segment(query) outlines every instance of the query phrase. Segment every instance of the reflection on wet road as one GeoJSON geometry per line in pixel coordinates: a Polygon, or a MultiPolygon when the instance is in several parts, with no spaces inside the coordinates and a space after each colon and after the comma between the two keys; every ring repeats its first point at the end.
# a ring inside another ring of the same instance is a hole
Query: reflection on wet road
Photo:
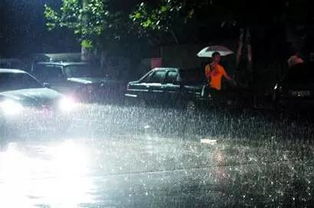
{"type": "Polygon", "coordinates": [[[79,115],[67,135],[43,135],[35,136],[31,134],[12,139],[0,153],[0,207],[42,207],[46,208],[95,207],[209,207],[251,206],[308,207],[313,203],[314,185],[313,146],[306,143],[288,143],[275,138],[280,136],[276,127],[276,132],[263,126],[258,118],[241,121],[246,125],[258,126],[258,133],[251,135],[262,137],[255,140],[244,138],[247,133],[232,131],[229,125],[236,126],[238,121],[236,117],[231,120],[224,116],[214,121],[212,115],[205,118],[201,115],[189,117],[183,112],[157,109],[136,109],[108,106],[103,107],[90,108],[79,115]],[[207,131],[215,126],[221,130],[230,129],[230,131],[219,134],[217,130],[207,131]],[[229,127],[219,126],[216,122],[222,122],[229,127]],[[211,126],[205,130],[206,125],[211,126]],[[264,128],[264,132],[259,132],[264,128]]]}
{"type": "Polygon", "coordinates": [[[29,207],[37,205],[48,205],[52,207],[74,207],[83,202],[91,202],[92,199],[89,197],[88,190],[92,190],[92,183],[88,176],[88,171],[89,155],[81,145],[66,141],[61,143],[40,145],[15,144],[11,144],[6,151],[1,153],[0,166],[0,192],[1,196],[0,207],[29,207]]]}

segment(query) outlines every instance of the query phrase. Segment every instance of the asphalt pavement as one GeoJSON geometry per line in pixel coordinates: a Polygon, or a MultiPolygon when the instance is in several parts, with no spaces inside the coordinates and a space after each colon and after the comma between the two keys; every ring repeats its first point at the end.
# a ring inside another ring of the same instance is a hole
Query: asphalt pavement
{"type": "Polygon", "coordinates": [[[88,208],[115,207],[262,207],[309,207],[313,204],[314,184],[314,163],[312,137],[312,123],[308,123],[303,120],[277,120],[260,112],[228,111],[222,112],[218,109],[192,113],[174,109],[164,108],[105,105],[84,105],[80,110],[66,132],[48,132],[44,130],[34,130],[24,129],[24,133],[6,139],[0,152],[0,207],[41,207],[45,208],[80,207],[88,208]]]}

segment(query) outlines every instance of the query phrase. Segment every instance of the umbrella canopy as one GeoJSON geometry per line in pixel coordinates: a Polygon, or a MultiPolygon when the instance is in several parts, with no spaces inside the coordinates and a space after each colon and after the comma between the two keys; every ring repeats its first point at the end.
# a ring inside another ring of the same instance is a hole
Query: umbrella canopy
{"type": "Polygon", "coordinates": [[[200,51],[199,52],[197,55],[199,57],[212,57],[212,54],[215,52],[219,52],[221,56],[226,56],[234,53],[233,51],[224,46],[214,45],[216,46],[209,46],[204,48],[200,51]]]}

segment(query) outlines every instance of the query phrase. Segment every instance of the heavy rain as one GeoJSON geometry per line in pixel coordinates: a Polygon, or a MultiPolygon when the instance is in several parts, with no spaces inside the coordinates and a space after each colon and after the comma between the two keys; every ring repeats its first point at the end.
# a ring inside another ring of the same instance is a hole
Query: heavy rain
{"type": "Polygon", "coordinates": [[[83,111],[73,122],[66,134],[56,136],[54,132],[42,135],[37,131],[33,132],[24,128],[27,132],[18,137],[10,137],[0,154],[1,207],[162,207],[214,207],[247,206],[310,207],[313,202],[313,147],[311,141],[312,123],[302,122],[302,128],[297,120],[278,120],[270,121],[266,116],[251,112],[222,112],[215,109],[190,115],[183,111],[173,109],[129,107],[110,105],[102,106],[93,105],[84,107],[83,111]]]}
{"type": "MultiPolygon", "coordinates": [[[[134,0],[127,3],[99,0],[70,0],[32,2],[15,0],[9,1],[3,0],[0,4],[0,130],[0,208],[51,208],[156,207],[312,207],[314,203],[314,160],[313,83],[311,67],[313,62],[312,41],[313,32],[311,11],[307,1],[282,1],[269,10],[270,17],[260,22],[257,6],[245,0],[238,0],[233,3],[202,0],[197,3],[173,0],[150,2],[134,0]],[[223,70],[219,83],[214,82],[216,73],[222,72],[212,66],[218,66],[223,70]],[[298,54],[290,54],[289,43],[298,54]],[[209,15],[204,10],[213,11],[209,15]]],[[[259,7],[268,8],[265,1],[259,7]]]]}

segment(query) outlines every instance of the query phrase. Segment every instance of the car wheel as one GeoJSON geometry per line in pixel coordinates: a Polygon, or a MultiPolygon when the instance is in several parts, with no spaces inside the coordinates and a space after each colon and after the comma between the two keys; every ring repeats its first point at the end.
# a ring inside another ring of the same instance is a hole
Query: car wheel
{"type": "Polygon", "coordinates": [[[276,112],[281,112],[284,108],[283,109],[283,104],[281,103],[279,99],[278,100],[276,96],[273,100],[273,107],[276,112]]]}
{"type": "Polygon", "coordinates": [[[123,101],[124,106],[131,107],[132,105],[132,107],[136,105],[136,103],[137,99],[133,98],[125,97],[123,101]]]}
{"type": "Polygon", "coordinates": [[[186,102],[185,106],[185,110],[189,113],[194,113],[196,110],[196,105],[195,101],[190,100],[186,102]]]}
{"type": "Polygon", "coordinates": [[[145,108],[147,106],[147,102],[143,99],[140,99],[138,105],[140,107],[145,108]]]}
{"type": "Polygon", "coordinates": [[[286,115],[288,111],[287,112],[287,107],[278,99],[276,99],[273,104],[273,109],[274,107],[275,112],[280,118],[285,115],[286,115]]]}

